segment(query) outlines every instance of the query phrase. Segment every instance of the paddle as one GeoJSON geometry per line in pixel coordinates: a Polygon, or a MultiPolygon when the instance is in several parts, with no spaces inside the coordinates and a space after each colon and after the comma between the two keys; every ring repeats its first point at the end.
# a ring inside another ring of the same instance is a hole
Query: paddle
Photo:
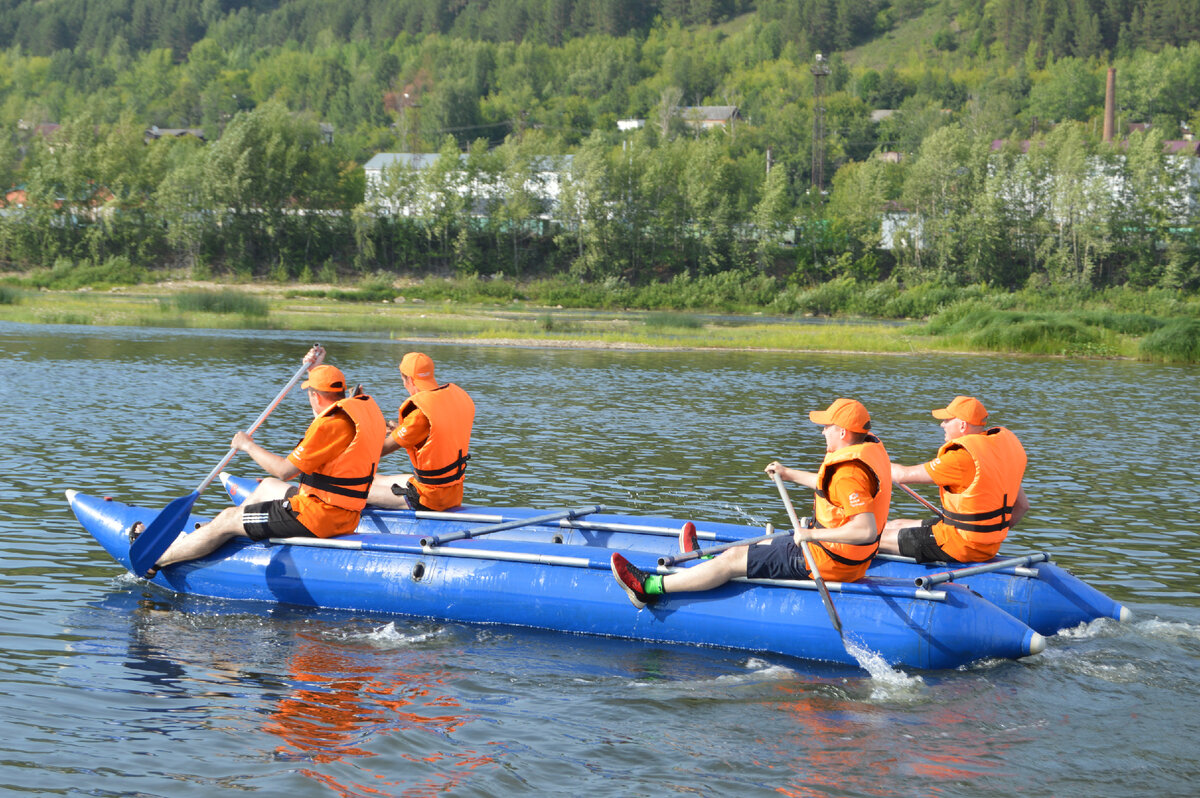
{"type": "Polygon", "coordinates": [[[944,522],[946,519],[943,511],[928,501],[905,484],[893,482],[893,484],[898,486],[925,507],[933,512],[944,522]]]}
{"type": "Polygon", "coordinates": [[[443,543],[471,538],[490,533],[526,526],[530,526],[555,522],[564,519],[574,519],[605,510],[604,505],[595,505],[590,507],[584,507],[573,510],[564,510],[525,519],[517,519],[475,528],[448,533],[444,535],[423,537],[420,542],[422,546],[435,547],[443,543]]]}
{"type": "MultiPolygon", "coordinates": [[[[134,574],[145,575],[181,532],[199,495],[232,459],[237,453],[237,449],[231,448],[229,452],[199,485],[188,495],[174,499],[158,514],[136,539],[130,547],[131,570],[134,574]]],[[[323,355],[319,353],[312,363],[306,361],[270,404],[245,432],[252,435],[273,410],[277,407],[294,385],[306,375],[309,369],[320,364],[323,355]]]]}
{"type": "Polygon", "coordinates": [[[790,535],[792,532],[785,532],[777,533],[773,531],[773,527],[769,522],[766,526],[766,534],[752,538],[737,540],[701,550],[699,549],[680,554],[661,557],[657,560],[660,566],[671,566],[678,563],[710,556],[738,546],[751,545],[790,535]]]}
{"type": "MultiPolygon", "coordinates": [[[[807,540],[801,539],[800,546],[813,581],[817,587],[823,603],[834,627],[844,643],[845,639],[840,619],[834,607],[828,590],[817,568],[807,540]]],[[[801,529],[800,523],[781,477],[777,471],[771,474],[782,499],[793,527],[797,531],[801,529]]]]}

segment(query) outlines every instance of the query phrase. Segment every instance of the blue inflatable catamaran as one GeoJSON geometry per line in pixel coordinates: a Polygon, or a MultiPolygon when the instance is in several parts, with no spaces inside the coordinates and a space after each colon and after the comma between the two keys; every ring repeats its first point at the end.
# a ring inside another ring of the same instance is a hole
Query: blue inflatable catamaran
{"type": "MultiPolygon", "coordinates": [[[[526,508],[496,509],[465,507],[448,512],[367,509],[356,533],[331,539],[289,538],[257,543],[238,538],[207,557],[162,569],[152,581],[180,593],[228,599],[260,601],[479,624],[500,624],[677,644],[707,645],[849,664],[856,663],[831,621],[813,582],[740,579],[704,593],[673,594],[643,611],[634,608],[610,573],[609,555],[618,549],[641,569],[664,573],[687,564],[673,564],[682,520],[606,514],[598,506],[547,514],[526,508]]],[[[983,659],[1014,659],[1041,652],[1048,634],[1100,618],[1127,619],[1130,611],[1050,562],[1045,555],[1037,554],[974,566],[922,565],[897,559],[880,559],[859,583],[826,583],[847,639],[877,653],[890,664],[922,669],[950,669],[983,659]]],[[[135,522],[150,524],[157,511],[68,490],[68,502],[84,527],[118,563],[130,570],[128,531],[135,522]]],[[[702,547],[755,537],[761,531],[737,524],[696,523],[702,547]]],[[[254,490],[255,481],[220,475],[237,503],[254,490]]],[[[209,519],[190,516],[185,531],[209,519]]]]}

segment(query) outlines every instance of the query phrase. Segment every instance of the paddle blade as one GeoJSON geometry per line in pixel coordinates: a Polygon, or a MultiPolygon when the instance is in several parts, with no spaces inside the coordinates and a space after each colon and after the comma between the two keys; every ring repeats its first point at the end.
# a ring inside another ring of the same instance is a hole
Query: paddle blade
{"type": "Polygon", "coordinates": [[[193,506],[199,495],[199,491],[194,491],[188,495],[178,498],[169,503],[153,520],[136,539],[130,548],[131,571],[136,575],[143,576],[170,546],[184,528],[193,506]]]}

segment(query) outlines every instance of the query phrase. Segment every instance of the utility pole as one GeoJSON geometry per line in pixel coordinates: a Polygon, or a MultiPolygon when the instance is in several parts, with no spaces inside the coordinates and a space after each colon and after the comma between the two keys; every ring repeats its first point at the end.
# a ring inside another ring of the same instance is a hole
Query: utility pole
{"type": "Polygon", "coordinates": [[[823,177],[825,157],[824,152],[825,135],[824,126],[824,109],[823,101],[824,79],[829,75],[831,71],[822,54],[818,52],[815,56],[815,61],[810,71],[814,78],[813,130],[812,145],[812,185],[816,190],[819,198],[823,189],[823,177]]]}

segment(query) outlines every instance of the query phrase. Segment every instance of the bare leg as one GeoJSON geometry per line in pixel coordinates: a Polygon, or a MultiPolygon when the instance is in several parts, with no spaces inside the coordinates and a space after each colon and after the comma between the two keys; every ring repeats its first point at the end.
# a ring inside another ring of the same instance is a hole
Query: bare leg
{"type": "Polygon", "coordinates": [[[703,591],[717,587],[735,578],[745,576],[747,572],[747,546],[739,546],[722,552],[712,560],[707,560],[684,570],[663,576],[663,591],[669,593],[703,591]]]}
{"type": "Polygon", "coordinates": [[[232,538],[245,535],[243,523],[243,510],[246,506],[284,498],[293,485],[273,477],[263,479],[242,505],[224,509],[210,522],[187,534],[180,534],[155,564],[156,568],[205,556],[218,548],[232,538]]]}
{"type": "Polygon", "coordinates": [[[294,487],[291,483],[272,477],[265,477],[242,504],[250,504],[257,503],[285,498],[287,491],[294,487]]]}
{"type": "Polygon", "coordinates": [[[411,478],[411,473],[391,476],[376,476],[370,488],[367,501],[369,505],[385,509],[407,509],[409,505],[404,495],[405,487],[411,478]],[[395,493],[394,487],[399,490],[399,494],[395,493]]]}
{"type": "Polygon", "coordinates": [[[234,537],[245,534],[242,522],[243,506],[225,508],[210,522],[187,534],[180,534],[154,565],[156,569],[169,565],[202,557],[212,552],[234,537]]]}
{"type": "Polygon", "coordinates": [[[894,519],[887,522],[881,534],[879,549],[880,553],[899,555],[898,538],[898,531],[902,529],[921,525],[921,520],[903,519],[894,519]]]}

